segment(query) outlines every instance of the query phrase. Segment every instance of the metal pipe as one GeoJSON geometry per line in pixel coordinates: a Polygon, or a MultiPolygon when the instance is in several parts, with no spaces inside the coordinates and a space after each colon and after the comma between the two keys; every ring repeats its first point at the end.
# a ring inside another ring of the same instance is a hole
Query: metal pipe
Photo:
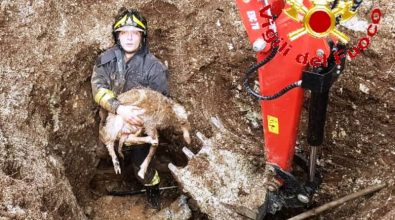
{"type": "Polygon", "coordinates": [[[309,167],[309,178],[310,182],[313,182],[314,180],[316,169],[317,150],[317,147],[313,146],[311,146],[310,149],[309,167]]]}
{"type": "MultiPolygon", "coordinates": [[[[143,194],[146,192],[146,189],[141,189],[143,190],[133,191],[112,191],[108,193],[109,195],[116,196],[130,196],[134,195],[143,194]]],[[[171,186],[167,187],[163,187],[159,188],[159,190],[163,190],[176,189],[179,187],[177,186],[171,186]]]]}
{"type": "Polygon", "coordinates": [[[307,137],[308,144],[311,146],[319,146],[323,143],[324,135],[324,130],[328,103],[329,91],[323,92],[321,93],[312,91],[311,93],[309,111],[309,117],[307,137]]]}

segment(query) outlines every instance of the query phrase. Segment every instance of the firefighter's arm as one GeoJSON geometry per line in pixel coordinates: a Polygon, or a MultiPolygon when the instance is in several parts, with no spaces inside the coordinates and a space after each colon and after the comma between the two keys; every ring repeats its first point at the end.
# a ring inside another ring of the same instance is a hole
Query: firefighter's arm
{"type": "Polygon", "coordinates": [[[95,66],[93,72],[93,74],[91,80],[92,91],[93,97],[96,103],[106,110],[112,113],[116,114],[118,107],[120,106],[120,102],[116,99],[116,95],[110,88],[110,78],[109,74],[105,71],[105,67],[103,66],[95,66]]]}
{"type": "Polygon", "coordinates": [[[149,84],[149,88],[150,88],[159,92],[167,96],[169,95],[167,79],[168,75],[168,71],[166,67],[162,63],[158,62],[154,63],[150,69],[148,77],[149,84]]]}
{"type": "Polygon", "coordinates": [[[124,120],[133,125],[142,125],[143,122],[139,115],[144,114],[144,110],[136,106],[127,106],[123,105],[116,99],[116,95],[110,88],[111,81],[107,71],[104,66],[95,66],[91,80],[92,92],[95,102],[103,108],[111,113],[120,115],[124,120]]]}

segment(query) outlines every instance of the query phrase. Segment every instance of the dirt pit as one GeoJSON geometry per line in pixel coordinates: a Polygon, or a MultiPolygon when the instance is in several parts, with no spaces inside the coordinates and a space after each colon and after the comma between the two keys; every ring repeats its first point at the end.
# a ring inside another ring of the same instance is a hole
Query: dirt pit
{"type": "MultiPolygon", "coordinates": [[[[241,153],[252,162],[259,161],[264,157],[262,148],[263,139],[259,104],[248,96],[241,85],[244,70],[256,60],[248,41],[234,1],[185,0],[99,1],[77,0],[60,1],[22,0],[2,0],[0,11],[0,189],[0,219],[104,219],[127,218],[133,216],[144,218],[152,214],[147,210],[142,196],[125,197],[110,197],[105,194],[109,189],[136,190],[142,188],[132,179],[122,178],[113,174],[111,164],[99,160],[96,155],[98,126],[97,107],[92,100],[90,88],[90,78],[95,59],[99,53],[112,45],[111,26],[115,13],[122,6],[139,8],[148,19],[151,51],[170,68],[169,83],[171,97],[182,104],[188,109],[194,134],[198,131],[211,138],[215,133],[209,123],[211,117],[218,117],[229,131],[239,136],[239,143],[227,150],[241,153]]],[[[369,15],[374,4],[382,9],[383,15],[378,34],[372,41],[370,47],[349,63],[344,73],[331,89],[324,146],[320,155],[319,164],[323,167],[324,181],[313,206],[317,206],[379,182],[386,182],[390,185],[376,194],[360,198],[322,214],[315,219],[394,219],[395,131],[394,123],[395,109],[395,92],[394,17],[395,7],[392,1],[365,1],[358,13],[358,21],[369,23],[369,15]]],[[[159,165],[164,181],[163,186],[176,185],[165,164],[171,161],[180,167],[187,163],[182,155],[178,137],[164,133],[170,152],[158,153],[159,165]]],[[[298,147],[305,148],[307,100],[300,128],[298,147]]],[[[175,190],[164,193],[164,204],[168,205],[182,193],[175,190]]],[[[346,30],[355,43],[362,36],[366,35],[365,31],[346,30]]],[[[210,218],[202,214],[190,200],[194,220],[210,218]]],[[[194,135],[191,150],[197,152],[202,146],[194,135]]],[[[256,163],[257,170],[263,164],[256,163]]]]}
{"type": "MultiPolygon", "coordinates": [[[[111,158],[100,160],[93,178],[90,183],[90,190],[93,196],[91,201],[86,204],[85,211],[89,218],[94,219],[130,219],[132,215],[134,219],[148,219],[157,217],[158,211],[150,208],[146,200],[145,192],[134,195],[110,195],[113,193],[129,193],[144,190],[144,188],[136,178],[130,160],[121,160],[122,175],[115,175],[111,158]]],[[[178,147],[169,147],[169,144],[162,138],[153,165],[160,174],[161,179],[160,188],[170,188],[161,191],[161,202],[162,210],[170,207],[180,196],[184,194],[171,174],[168,168],[168,163],[174,163],[180,166],[185,166],[187,163],[185,156],[169,149],[175,149],[178,147]]],[[[200,212],[193,201],[188,201],[189,207],[193,207],[192,213],[194,217],[206,216],[200,212]]],[[[124,152],[125,157],[129,156],[126,148],[124,152]]]]}

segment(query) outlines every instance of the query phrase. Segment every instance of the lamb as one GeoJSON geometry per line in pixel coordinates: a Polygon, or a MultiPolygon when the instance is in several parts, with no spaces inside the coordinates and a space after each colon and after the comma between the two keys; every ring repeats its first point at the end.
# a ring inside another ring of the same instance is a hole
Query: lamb
{"type": "Polygon", "coordinates": [[[143,121],[143,126],[141,127],[131,125],[123,120],[121,116],[109,113],[107,117],[105,126],[101,127],[99,131],[100,140],[105,144],[113,162],[115,173],[120,175],[121,171],[119,161],[115,153],[114,146],[115,141],[119,139],[118,152],[123,159],[122,148],[123,144],[131,145],[147,143],[151,144],[151,146],[148,154],[141,165],[138,174],[143,180],[149,164],[159,144],[158,134],[158,130],[168,128],[172,128],[183,133],[184,140],[189,144],[191,141],[189,132],[190,128],[190,125],[187,118],[187,113],[184,107],[158,92],[149,89],[141,88],[133,89],[119,95],[117,98],[123,105],[131,105],[139,107],[146,111],[140,116],[143,121]],[[142,137],[143,132],[149,136],[142,137]]]}

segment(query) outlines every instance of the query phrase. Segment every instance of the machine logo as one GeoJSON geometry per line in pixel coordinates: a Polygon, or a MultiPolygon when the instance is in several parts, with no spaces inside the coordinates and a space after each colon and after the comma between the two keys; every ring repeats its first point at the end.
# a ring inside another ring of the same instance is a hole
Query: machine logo
{"type": "Polygon", "coordinates": [[[286,1],[290,6],[290,8],[284,9],[284,13],[292,19],[303,24],[303,27],[288,34],[291,41],[296,39],[307,33],[314,37],[321,38],[326,37],[331,34],[338,38],[338,39],[344,43],[346,43],[350,40],[348,36],[336,29],[336,23],[342,23],[350,19],[356,15],[356,8],[353,3],[354,0],[338,1],[335,8],[331,9],[330,5],[333,0],[314,0],[312,7],[308,9],[301,3],[297,0],[288,0],[286,1]]]}
{"type": "MultiPolygon", "coordinates": [[[[286,0],[290,7],[282,11],[291,19],[304,24],[303,27],[288,34],[290,42],[306,34],[319,38],[323,38],[333,34],[336,37],[346,45],[350,39],[348,36],[336,29],[337,24],[347,21],[356,15],[357,8],[362,4],[362,0],[346,0],[342,1],[338,0],[334,7],[329,4],[334,0],[313,0],[313,7],[308,9],[298,0],[286,0]]],[[[347,49],[337,51],[333,54],[335,59],[336,64],[340,64],[342,58],[347,56],[351,59],[356,58],[363,51],[368,48],[373,38],[378,32],[378,26],[382,18],[382,13],[380,9],[376,7],[371,12],[371,21],[366,30],[366,36],[360,38],[356,45],[349,45],[347,49]]],[[[262,34],[262,38],[266,43],[275,47],[279,47],[278,52],[285,56],[289,54],[289,52],[293,47],[288,41],[282,38],[278,39],[278,35],[277,30],[272,27],[274,19],[271,13],[272,6],[268,4],[259,10],[259,15],[263,18],[267,19],[267,22],[261,24],[262,29],[268,27],[262,34]]],[[[327,61],[328,55],[322,54],[317,51],[317,55],[312,57],[307,53],[299,53],[296,57],[297,62],[304,65],[309,64],[314,67],[327,66],[327,61]]],[[[255,19],[249,18],[250,23],[255,19]]]]}

